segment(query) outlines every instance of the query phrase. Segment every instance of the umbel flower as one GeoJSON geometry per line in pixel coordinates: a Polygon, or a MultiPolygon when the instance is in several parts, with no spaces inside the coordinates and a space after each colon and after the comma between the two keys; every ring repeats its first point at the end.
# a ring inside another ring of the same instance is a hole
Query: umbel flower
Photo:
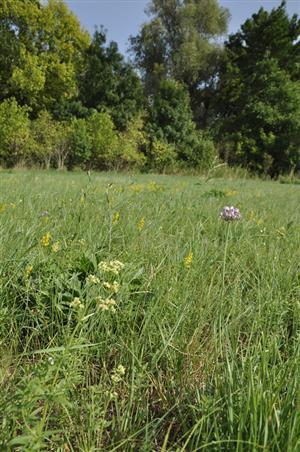
{"type": "Polygon", "coordinates": [[[225,206],[220,214],[220,216],[223,220],[228,221],[242,220],[241,219],[242,217],[238,208],[231,206],[232,207],[225,206]]]}

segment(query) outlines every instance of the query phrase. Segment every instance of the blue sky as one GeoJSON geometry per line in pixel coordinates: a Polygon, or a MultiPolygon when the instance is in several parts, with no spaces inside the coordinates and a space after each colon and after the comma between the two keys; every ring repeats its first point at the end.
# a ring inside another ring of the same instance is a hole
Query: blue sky
{"type": "MultiPolygon", "coordinates": [[[[108,32],[107,34],[108,40],[113,40],[117,42],[121,52],[125,54],[128,44],[128,39],[130,35],[136,35],[141,24],[147,20],[147,16],[144,12],[145,8],[149,2],[146,0],[65,0],[69,7],[78,17],[82,25],[86,29],[92,34],[96,25],[103,25],[108,32]]],[[[219,3],[230,10],[231,18],[229,25],[229,33],[237,31],[242,23],[262,6],[266,9],[279,6],[281,2],[280,0],[219,0],[219,3]]],[[[294,13],[300,14],[300,0],[287,0],[287,9],[290,15],[294,13]]]]}

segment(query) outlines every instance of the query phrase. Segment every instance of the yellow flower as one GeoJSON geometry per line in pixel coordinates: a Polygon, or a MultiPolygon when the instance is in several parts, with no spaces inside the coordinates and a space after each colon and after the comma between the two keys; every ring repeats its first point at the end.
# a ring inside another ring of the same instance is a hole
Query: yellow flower
{"type": "Polygon", "coordinates": [[[112,224],[114,225],[118,223],[120,219],[120,214],[121,213],[117,212],[113,215],[112,220],[112,224]]]}
{"type": "Polygon", "coordinates": [[[250,211],[248,214],[248,219],[251,220],[254,218],[254,212],[255,211],[251,210],[250,211]]]}
{"type": "Polygon", "coordinates": [[[52,251],[56,253],[61,250],[60,242],[55,242],[52,246],[52,251]]]}
{"type": "Polygon", "coordinates": [[[51,236],[51,235],[48,231],[42,238],[40,242],[40,244],[44,247],[48,247],[50,242],[51,236]]]}
{"type": "Polygon", "coordinates": [[[141,232],[145,225],[145,221],[144,217],[142,217],[137,224],[137,228],[139,232],[141,232]]]}
{"type": "Polygon", "coordinates": [[[30,276],[33,270],[33,266],[32,265],[28,265],[25,270],[24,275],[25,279],[28,279],[30,276]]]}
{"type": "Polygon", "coordinates": [[[184,261],[184,265],[186,268],[190,268],[192,263],[193,258],[193,254],[191,251],[185,256],[184,261]]]}
{"type": "Polygon", "coordinates": [[[7,206],[7,204],[3,203],[1,204],[0,205],[0,213],[5,211],[7,206]]]}
{"type": "Polygon", "coordinates": [[[257,219],[256,222],[257,225],[262,225],[263,223],[263,219],[257,219]]]}

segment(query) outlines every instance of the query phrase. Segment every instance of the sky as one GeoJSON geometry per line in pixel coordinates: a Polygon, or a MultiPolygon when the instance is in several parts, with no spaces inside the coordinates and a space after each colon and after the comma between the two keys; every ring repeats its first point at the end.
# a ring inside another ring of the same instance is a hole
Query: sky
{"type": "MultiPolygon", "coordinates": [[[[148,3],[148,0],[65,0],[71,10],[76,14],[84,28],[93,34],[96,25],[103,25],[107,32],[107,38],[117,42],[121,53],[126,54],[128,47],[128,39],[130,35],[136,35],[142,23],[147,21],[147,16],[144,11],[148,3]]],[[[280,5],[281,0],[219,0],[219,4],[229,9],[231,16],[229,24],[229,33],[235,32],[239,29],[241,24],[262,6],[266,9],[269,10],[280,5]]],[[[300,16],[300,0],[287,0],[287,10],[290,15],[296,13],[300,16]]]]}

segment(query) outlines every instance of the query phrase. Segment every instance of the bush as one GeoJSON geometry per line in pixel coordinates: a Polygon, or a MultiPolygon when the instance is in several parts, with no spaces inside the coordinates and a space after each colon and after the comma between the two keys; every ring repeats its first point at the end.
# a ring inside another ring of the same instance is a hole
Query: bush
{"type": "Polygon", "coordinates": [[[207,133],[200,131],[194,131],[190,138],[190,146],[185,146],[185,154],[187,161],[188,166],[196,167],[202,169],[208,169],[212,167],[217,158],[217,154],[214,143],[207,133]]]}
{"type": "Polygon", "coordinates": [[[148,155],[150,167],[158,170],[163,172],[167,169],[175,165],[177,157],[177,154],[174,146],[164,141],[154,140],[149,147],[149,151],[148,155]]]}
{"type": "Polygon", "coordinates": [[[140,168],[146,163],[146,157],[143,151],[144,151],[148,143],[148,138],[144,128],[144,123],[141,116],[132,119],[129,123],[126,131],[119,133],[117,142],[115,146],[111,148],[109,155],[109,166],[114,169],[133,168],[140,168]]]}

